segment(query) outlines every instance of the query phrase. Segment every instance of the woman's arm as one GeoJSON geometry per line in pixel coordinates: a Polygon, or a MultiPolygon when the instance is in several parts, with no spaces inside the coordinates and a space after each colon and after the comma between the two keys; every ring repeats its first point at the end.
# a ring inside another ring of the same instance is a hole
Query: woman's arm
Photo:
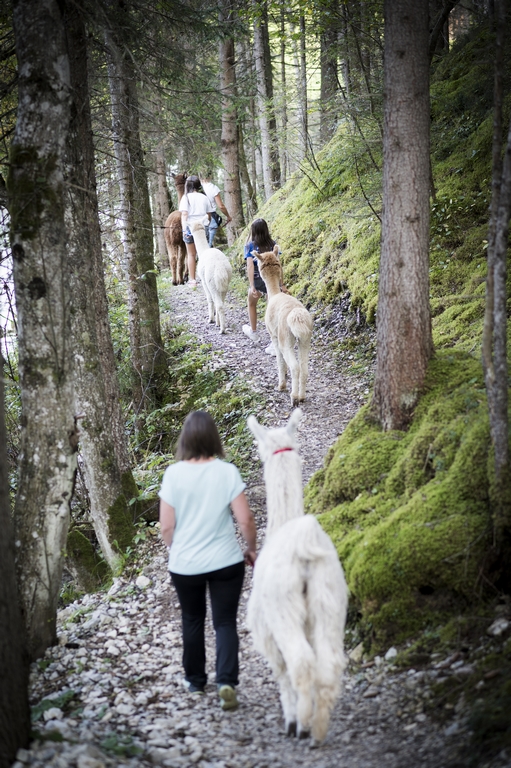
{"type": "Polygon", "coordinates": [[[254,262],[253,257],[246,257],[247,270],[247,274],[249,282],[249,289],[253,294],[259,295],[259,293],[256,289],[254,285],[254,262]]]}
{"type": "Polygon", "coordinates": [[[253,565],[256,559],[256,527],[254,519],[244,492],[241,492],[231,503],[231,508],[235,518],[240,528],[247,547],[244,553],[246,563],[253,565]]]}
{"type": "Polygon", "coordinates": [[[160,525],[161,535],[167,547],[171,547],[175,526],[175,512],[174,508],[160,498],[160,525]]]}
{"type": "Polygon", "coordinates": [[[217,206],[224,214],[226,217],[226,224],[227,224],[232,220],[222,200],[220,193],[218,193],[215,197],[214,199],[217,206]]]}

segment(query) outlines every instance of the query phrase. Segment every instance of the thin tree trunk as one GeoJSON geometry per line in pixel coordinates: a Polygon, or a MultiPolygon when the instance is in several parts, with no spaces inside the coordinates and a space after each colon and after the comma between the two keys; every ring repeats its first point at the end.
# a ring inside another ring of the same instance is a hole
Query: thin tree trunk
{"type": "Polygon", "coordinates": [[[269,45],[267,16],[266,3],[261,3],[260,7],[261,15],[254,20],[254,52],[257,86],[260,134],[261,132],[261,144],[262,164],[265,199],[269,198],[280,185],[280,171],[278,159],[278,152],[276,146],[276,126],[273,108],[273,91],[269,45]]]}
{"type": "Polygon", "coordinates": [[[4,401],[3,360],[0,354],[0,525],[1,529],[0,542],[0,731],[0,768],[10,768],[15,759],[16,753],[19,748],[28,746],[30,731],[30,714],[28,696],[28,656],[25,646],[25,636],[21,613],[19,606],[15,573],[15,553],[9,497],[8,463],[6,447],[7,441],[4,412],[4,401]]]}
{"type": "MultiPolygon", "coordinates": [[[[235,61],[234,50],[234,39],[224,37],[220,43],[219,52],[221,75],[222,111],[222,132],[221,136],[222,152],[222,157],[225,173],[224,185],[225,205],[231,216],[232,220],[227,227],[227,234],[228,244],[232,245],[240,232],[245,225],[243,213],[239,167],[237,118],[235,61]]],[[[226,24],[232,17],[229,0],[225,0],[224,5],[220,12],[220,24],[226,24]]]]}
{"type": "Polygon", "coordinates": [[[152,238],[152,224],[146,171],[140,138],[136,79],[132,63],[116,28],[105,31],[108,57],[108,75],[111,99],[114,145],[121,198],[121,216],[123,224],[123,240],[129,296],[130,332],[136,410],[159,406],[167,377],[167,362],[162,343],[152,238]]]}
{"type": "Polygon", "coordinates": [[[285,0],[281,0],[280,7],[280,69],[281,79],[280,132],[281,181],[282,185],[286,183],[289,168],[287,139],[288,129],[287,102],[287,78],[286,55],[285,1],[285,0]]]}
{"type": "Polygon", "coordinates": [[[337,39],[337,30],[333,23],[323,30],[320,37],[321,78],[320,93],[320,141],[322,145],[326,144],[332,137],[335,130],[336,118],[336,107],[335,102],[337,91],[338,76],[336,43],[337,39]]]}
{"type": "Polygon", "coordinates": [[[505,155],[502,161],[502,119],[504,95],[504,37],[506,26],[506,8],[504,0],[499,0],[495,5],[496,39],[494,100],[492,190],[487,256],[486,302],[483,334],[482,355],[488,399],[491,432],[495,463],[494,526],[496,546],[501,548],[504,538],[511,541],[511,500],[510,495],[511,477],[509,460],[508,413],[507,313],[507,253],[509,237],[509,221],[511,213],[511,122],[509,127],[505,155]]]}
{"type": "Polygon", "coordinates": [[[170,198],[167,181],[165,152],[163,142],[160,142],[156,150],[156,160],[155,164],[156,176],[155,194],[154,199],[155,223],[158,252],[160,267],[164,269],[168,269],[168,258],[164,232],[164,225],[171,211],[170,198]]]}
{"type": "Polygon", "coordinates": [[[407,428],[422,387],[432,350],[431,326],[429,304],[429,88],[428,9],[423,0],[385,0],[385,51],[383,207],[379,294],[377,320],[377,365],[373,403],[378,419],[385,430],[407,428]]]}
{"type": "Polygon", "coordinates": [[[69,128],[71,102],[68,60],[63,20],[59,4],[54,0],[38,3],[27,0],[17,0],[14,9],[14,25],[18,63],[18,110],[16,128],[11,148],[9,186],[12,246],[19,334],[19,362],[22,408],[22,425],[18,491],[15,506],[15,527],[18,582],[30,656],[37,659],[56,639],[56,613],[61,580],[76,465],[77,433],[73,410],[72,355],[70,341],[71,316],[69,302],[68,248],[65,221],[65,145],[69,128]]]}
{"type": "Polygon", "coordinates": [[[238,140],[239,154],[240,176],[242,182],[245,189],[245,193],[248,219],[252,220],[257,211],[257,202],[255,192],[252,186],[246,160],[244,149],[244,144],[241,123],[238,127],[238,140]]]}
{"type": "MultiPolygon", "coordinates": [[[[127,505],[133,491],[126,498],[125,489],[136,487],[130,471],[121,469],[118,462],[99,350],[96,316],[99,308],[94,291],[98,281],[97,266],[101,264],[101,244],[97,204],[91,119],[90,115],[85,24],[78,6],[66,0],[66,27],[69,55],[73,105],[67,156],[69,171],[67,190],[68,257],[71,275],[70,285],[73,309],[72,318],[72,333],[75,362],[74,376],[76,410],[84,415],[80,432],[80,444],[83,454],[86,484],[90,502],[90,510],[96,535],[106,562],[114,572],[118,571],[122,562],[120,554],[131,544],[134,533],[132,509],[127,505]]],[[[106,294],[103,276],[101,272],[101,284],[98,288],[101,297],[106,294]]],[[[113,355],[111,337],[102,341],[109,344],[113,355]]],[[[104,312],[106,308],[101,300],[104,312]]]]}

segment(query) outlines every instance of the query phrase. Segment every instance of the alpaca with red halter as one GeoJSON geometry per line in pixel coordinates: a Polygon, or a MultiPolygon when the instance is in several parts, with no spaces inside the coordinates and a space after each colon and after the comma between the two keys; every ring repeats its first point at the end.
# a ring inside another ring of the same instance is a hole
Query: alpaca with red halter
{"type": "Polygon", "coordinates": [[[297,735],[299,739],[311,736],[314,742],[322,742],[327,733],[331,711],[340,690],[342,672],[346,665],[343,642],[348,596],[344,575],[334,546],[313,515],[304,515],[301,470],[296,431],[303,412],[296,408],[285,427],[270,430],[259,424],[253,415],[246,422],[257,440],[259,454],[264,464],[264,475],[267,492],[267,526],[264,544],[255,564],[252,590],[248,604],[247,620],[255,647],[267,660],[278,682],[287,735],[297,735]]]}

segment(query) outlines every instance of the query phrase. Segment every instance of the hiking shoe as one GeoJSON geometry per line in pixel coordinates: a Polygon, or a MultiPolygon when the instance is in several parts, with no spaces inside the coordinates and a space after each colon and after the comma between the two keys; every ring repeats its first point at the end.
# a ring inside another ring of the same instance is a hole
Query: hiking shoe
{"type": "Polygon", "coordinates": [[[242,326],[242,330],[243,332],[251,341],[256,342],[260,339],[259,338],[257,331],[253,331],[250,325],[246,324],[242,326]]]}
{"type": "Polygon", "coordinates": [[[203,687],[199,687],[190,682],[186,680],[183,680],[184,684],[189,693],[193,694],[204,695],[205,693],[204,689],[203,687]]]}
{"type": "Polygon", "coordinates": [[[264,349],[265,353],[269,355],[276,356],[276,351],[273,342],[272,342],[264,349]]]}
{"type": "Polygon", "coordinates": [[[220,699],[221,708],[224,710],[232,710],[238,708],[238,702],[235,689],[232,686],[225,684],[218,686],[218,691],[220,699]]]}

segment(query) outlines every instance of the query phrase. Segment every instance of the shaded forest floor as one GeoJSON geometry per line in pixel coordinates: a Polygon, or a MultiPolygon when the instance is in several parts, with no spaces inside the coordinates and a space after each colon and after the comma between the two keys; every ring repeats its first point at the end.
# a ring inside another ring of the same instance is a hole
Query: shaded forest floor
{"type": "MultiPolygon", "coordinates": [[[[31,696],[38,738],[29,751],[20,751],[16,768],[24,765],[87,768],[151,766],[218,768],[277,768],[305,765],[317,768],[413,768],[460,768],[470,763],[461,756],[470,738],[462,706],[448,704],[441,718],[430,713],[434,684],[449,677],[462,680],[471,660],[459,655],[447,659],[439,655],[427,668],[402,670],[392,665],[392,656],[365,661],[360,648],[349,648],[353,657],[345,678],[345,689],[335,708],[327,741],[319,748],[285,737],[277,688],[264,661],[253,651],[245,623],[245,608],[250,589],[251,573],[247,573],[240,609],[240,709],[224,713],[218,706],[214,681],[214,640],[210,619],[207,629],[209,683],[205,697],[187,694],[182,683],[179,606],[166,570],[166,549],[157,535],[140,544],[139,557],[108,591],[85,596],[59,612],[59,643],[31,668],[31,696]]],[[[349,343],[339,351],[339,339],[347,338],[347,325],[352,325],[351,337],[366,345],[371,332],[357,326],[342,304],[316,318],[308,393],[299,434],[304,465],[304,482],[321,466],[327,450],[367,396],[372,376],[371,363],[354,369],[349,343]]],[[[288,394],[275,391],[277,379],[275,359],[263,353],[269,338],[262,329],[260,346],[253,345],[241,332],[247,311],[234,293],[228,297],[228,333],[224,336],[206,322],[206,302],[200,286],[196,292],[185,286],[170,289],[171,323],[187,323],[200,339],[219,351],[223,364],[245,372],[246,380],[267,399],[266,424],[276,425],[287,419],[290,409],[288,394]]],[[[248,493],[261,537],[265,524],[264,489],[259,461],[254,461],[252,476],[248,479],[248,493]]],[[[477,764],[502,768],[511,762],[503,753],[498,759],[477,764]]]]}

